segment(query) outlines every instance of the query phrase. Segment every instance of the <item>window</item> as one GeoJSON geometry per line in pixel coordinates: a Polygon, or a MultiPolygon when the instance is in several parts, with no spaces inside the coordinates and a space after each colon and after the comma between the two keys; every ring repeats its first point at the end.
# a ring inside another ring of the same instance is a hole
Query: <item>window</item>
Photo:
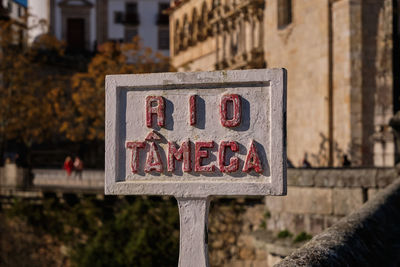
{"type": "Polygon", "coordinates": [[[168,25],[169,23],[169,16],[167,14],[163,14],[163,11],[168,9],[169,8],[169,4],[167,3],[159,3],[158,12],[157,21],[157,25],[168,25]]]}
{"type": "Polygon", "coordinates": [[[129,14],[136,14],[137,12],[137,3],[126,3],[126,13],[129,14]]]}
{"type": "Polygon", "coordinates": [[[169,30],[168,26],[164,27],[159,27],[158,32],[158,49],[162,50],[165,49],[169,49],[169,30]]]}
{"type": "Polygon", "coordinates": [[[136,36],[138,35],[138,28],[136,27],[125,27],[124,41],[128,43],[132,42],[132,39],[136,36]]]}
{"type": "Polygon", "coordinates": [[[18,7],[18,17],[21,17],[22,15],[22,9],[19,5],[18,7]]]}
{"type": "Polygon", "coordinates": [[[278,0],[278,28],[283,28],[292,23],[292,0],[278,0]]]}
{"type": "Polygon", "coordinates": [[[123,12],[117,11],[115,12],[114,13],[114,22],[115,24],[119,24],[123,23],[123,12]]]}
{"type": "Polygon", "coordinates": [[[83,18],[68,18],[67,21],[67,28],[66,32],[67,36],[67,46],[70,51],[80,52],[85,50],[85,19],[83,18]]]}
{"type": "Polygon", "coordinates": [[[137,10],[137,3],[133,2],[129,3],[126,3],[125,10],[125,18],[124,22],[127,24],[134,25],[138,25],[139,23],[139,18],[137,10]]]}

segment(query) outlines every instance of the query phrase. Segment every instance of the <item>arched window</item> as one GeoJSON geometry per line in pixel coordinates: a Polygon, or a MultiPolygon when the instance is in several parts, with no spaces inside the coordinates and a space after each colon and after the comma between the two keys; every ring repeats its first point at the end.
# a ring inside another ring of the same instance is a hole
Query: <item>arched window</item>
{"type": "Polygon", "coordinates": [[[194,45],[197,42],[198,38],[199,21],[196,8],[194,8],[192,15],[192,34],[191,38],[194,45]]]}
{"type": "Polygon", "coordinates": [[[174,53],[175,55],[178,54],[178,53],[180,49],[180,43],[181,39],[180,37],[179,20],[176,20],[175,24],[174,33],[174,53]]]}
{"type": "Polygon", "coordinates": [[[277,9],[278,13],[278,28],[283,28],[292,23],[292,0],[278,0],[278,5],[277,9]]]}

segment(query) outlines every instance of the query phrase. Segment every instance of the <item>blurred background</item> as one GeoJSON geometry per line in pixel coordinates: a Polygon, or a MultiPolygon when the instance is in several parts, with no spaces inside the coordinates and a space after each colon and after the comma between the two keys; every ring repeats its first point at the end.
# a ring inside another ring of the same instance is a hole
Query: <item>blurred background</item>
{"type": "Polygon", "coordinates": [[[288,72],[287,123],[287,143],[289,196],[281,199],[259,198],[217,199],[211,207],[209,249],[211,266],[271,266],[297,247],[361,206],[397,177],[396,165],[400,160],[400,114],[399,1],[395,0],[185,0],[178,1],[157,0],[0,0],[0,266],[176,266],[178,258],[179,219],[175,200],[170,198],[104,197],[104,76],[110,74],[269,68],[286,68],[288,72]]]}

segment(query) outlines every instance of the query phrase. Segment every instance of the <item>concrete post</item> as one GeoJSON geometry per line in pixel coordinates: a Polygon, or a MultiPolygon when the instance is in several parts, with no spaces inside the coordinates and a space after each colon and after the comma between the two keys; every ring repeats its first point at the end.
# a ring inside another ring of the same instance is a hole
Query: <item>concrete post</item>
{"type": "Polygon", "coordinates": [[[208,218],[210,198],[206,197],[194,198],[177,197],[180,219],[180,242],[179,263],[179,267],[209,267],[208,254],[208,218]]]}

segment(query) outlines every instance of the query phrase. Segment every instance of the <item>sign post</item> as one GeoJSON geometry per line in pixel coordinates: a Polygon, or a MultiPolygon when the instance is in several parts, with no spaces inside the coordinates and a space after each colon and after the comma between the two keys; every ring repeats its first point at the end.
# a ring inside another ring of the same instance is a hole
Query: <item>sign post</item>
{"type": "Polygon", "coordinates": [[[286,71],[282,69],[252,70],[124,75],[110,75],[106,77],[106,113],[105,194],[124,195],[174,195],[178,202],[180,218],[180,247],[179,266],[208,266],[207,237],[208,210],[211,196],[286,195],[286,146],[285,142],[286,126],[286,71]]]}

